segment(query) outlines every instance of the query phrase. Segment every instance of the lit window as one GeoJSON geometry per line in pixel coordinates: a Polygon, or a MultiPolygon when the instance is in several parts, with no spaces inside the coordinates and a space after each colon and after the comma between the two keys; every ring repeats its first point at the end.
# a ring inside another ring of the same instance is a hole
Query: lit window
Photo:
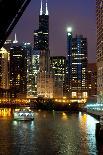
{"type": "Polygon", "coordinates": [[[78,95],[77,94],[76,92],[72,92],[72,98],[74,98],[78,95]]]}
{"type": "Polygon", "coordinates": [[[87,98],[87,92],[83,92],[83,98],[87,98]]]}

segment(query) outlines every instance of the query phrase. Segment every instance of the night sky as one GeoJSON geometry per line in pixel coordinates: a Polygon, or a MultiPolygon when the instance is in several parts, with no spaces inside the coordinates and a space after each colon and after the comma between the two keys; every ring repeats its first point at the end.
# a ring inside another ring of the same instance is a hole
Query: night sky
{"type": "MultiPolygon", "coordinates": [[[[95,0],[48,0],[48,4],[50,20],[50,49],[51,55],[62,55],[66,56],[66,27],[68,26],[72,26],[73,28],[73,33],[74,37],[77,34],[82,34],[83,36],[88,38],[88,56],[89,62],[95,62],[96,54],[96,25],[95,0]]],[[[14,34],[15,32],[17,33],[17,37],[20,42],[24,41],[29,42],[33,42],[33,33],[34,29],[38,29],[38,18],[40,7],[40,0],[31,0],[31,2],[22,16],[20,20],[14,29],[12,33],[9,38],[12,39],[14,38],[14,34]]]]}

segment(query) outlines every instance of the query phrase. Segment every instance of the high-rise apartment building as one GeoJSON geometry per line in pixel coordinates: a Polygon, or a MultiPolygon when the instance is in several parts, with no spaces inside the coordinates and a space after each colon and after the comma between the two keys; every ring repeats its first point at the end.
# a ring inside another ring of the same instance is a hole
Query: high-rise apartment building
{"type": "Polygon", "coordinates": [[[11,93],[11,97],[14,98],[25,98],[27,95],[27,49],[23,46],[17,43],[14,43],[10,49],[10,81],[11,93]]]}
{"type": "Polygon", "coordinates": [[[87,90],[87,38],[84,38],[82,35],[74,37],[72,35],[72,29],[70,28],[68,28],[67,33],[67,48],[68,52],[67,50],[68,60],[68,80],[69,84],[68,82],[69,92],[69,97],[72,99],[77,99],[78,101],[84,99],[86,99],[88,95],[87,90]]]}
{"type": "Polygon", "coordinates": [[[8,92],[10,87],[10,83],[9,80],[10,82],[9,76],[10,72],[9,69],[10,57],[9,53],[6,49],[2,48],[0,50],[0,96],[3,97],[8,97],[8,92]]]}
{"type": "Polygon", "coordinates": [[[65,82],[66,78],[66,57],[64,56],[52,56],[54,57],[50,57],[50,63],[51,69],[53,73],[54,81],[54,98],[63,98],[61,97],[65,96],[65,92],[66,82],[65,84],[66,80],[65,82]]]}
{"type": "Polygon", "coordinates": [[[31,74],[30,72],[31,76],[31,80],[29,81],[31,81],[30,88],[31,88],[29,93],[31,97],[37,97],[37,76],[40,70],[39,63],[40,55],[40,51],[38,50],[34,50],[33,48],[31,55],[31,65],[32,63],[31,68],[31,74]]]}
{"type": "Polygon", "coordinates": [[[96,57],[97,59],[97,102],[99,103],[103,103],[103,0],[96,0],[96,15],[97,31],[97,53],[96,51],[97,57],[96,57]]]}
{"type": "Polygon", "coordinates": [[[0,53],[0,88],[7,89],[9,89],[9,85],[10,87],[9,82],[9,65],[10,61],[9,52],[7,51],[3,48],[1,48],[0,53]]]}
{"type": "Polygon", "coordinates": [[[21,44],[23,48],[26,52],[27,54],[27,98],[31,98],[32,96],[32,92],[33,94],[32,89],[32,79],[33,81],[32,76],[32,47],[30,43],[23,43],[21,44]]]}

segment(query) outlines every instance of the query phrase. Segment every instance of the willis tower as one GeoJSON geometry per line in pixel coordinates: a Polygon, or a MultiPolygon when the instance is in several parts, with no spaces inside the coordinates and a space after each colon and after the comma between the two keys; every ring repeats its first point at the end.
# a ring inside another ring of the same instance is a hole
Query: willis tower
{"type": "Polygon", "coordinates": [[[35,70],[32,72],[35,72],[35,86],[37,93],[37,97],[41,97],[52,98],[53,96],[53,81],[52,76],[50,72],[50,58],[49,41],[49,13],[48,11],[47,0],[45,6],[45,12],[44,10],[44,6],[41,0],[41,5],[39,17],[39,27],[38,29],[34,31],[34,57],[35,61],[34,62],[35,70]]]}
{"type": "Polygon", "coordinates": [[[46,10],[44,14],[43,7],[42,1],[41,0],[41,5],[39,19],[39,29],[34,31],[34,50],[48,50],[49,48],[49,16],[47,4],[47,0],[46,3],[46,10]]]}

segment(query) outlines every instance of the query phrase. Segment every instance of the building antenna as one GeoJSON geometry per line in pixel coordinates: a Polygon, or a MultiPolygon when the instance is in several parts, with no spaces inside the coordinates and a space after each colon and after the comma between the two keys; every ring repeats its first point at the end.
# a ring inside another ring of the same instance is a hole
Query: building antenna
{"type": "Polygon", "coordinates": [[[43,15],[43,9],[42,4],[42,0],[41,1],[41,6],[40,11],[40,15],[43,15]]]}
{"type": "Polygon", "coordinates": [[[13,42],[14,43],[18,43],[17,38],[16,32],[15,34],[15,38],[13,42]]]}
{"type": "Polygon", "coordinates": [[[48,8],[47,0],[46,1],[46,14],[44,15],[49,15],[48,8]]]}

